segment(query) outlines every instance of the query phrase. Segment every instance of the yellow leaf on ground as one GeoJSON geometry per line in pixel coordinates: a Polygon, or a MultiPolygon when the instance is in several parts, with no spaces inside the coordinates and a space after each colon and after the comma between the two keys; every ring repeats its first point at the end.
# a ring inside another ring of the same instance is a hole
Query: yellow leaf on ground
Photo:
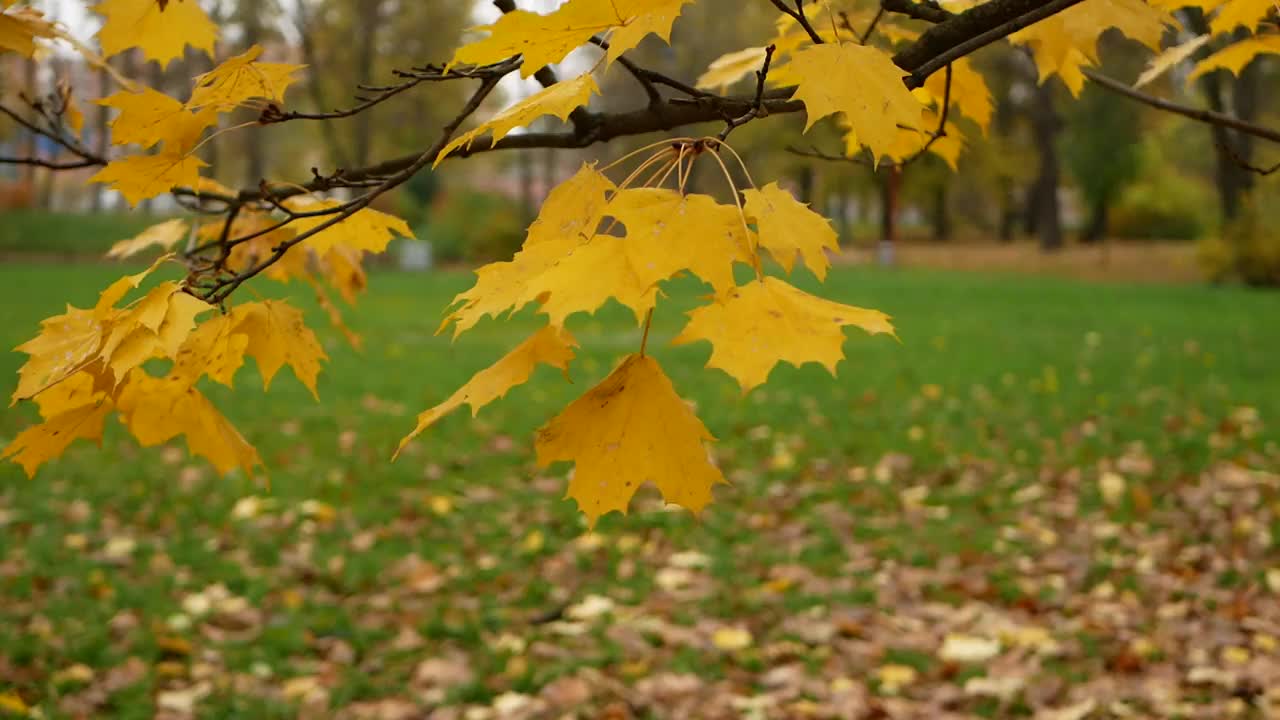
{"type": "Polygon", "coordinates": [[[198,0],[170,0],[166,3],[159,3],[154,0],[104,0],[93,7],[94,11],[106,17],[98,36],[105,57],[110,57],[135,47],[139,48],[146,59],[158,61],[163,67],[174,59],[181,58],[187,45],[213,55],[218,29],[201,7],[198,0]]]}
{"type": "Polygon", "coordinates": [[[574,357],[573,349],[577,343],[566,330],[546,325],[494,364],[479,372],[445,401],[419,414],[415,429],[399,442],[393,461],[409,442],[439,419],[464,404],[470,404],[474,417],[480,408],[504,396],[511,388],[526,383],[538,364],[546,364],[560,369],[567,374],[568,364],[574,357]]]}
{"type": "Polygon", "coordinates": [[[601,515],[615,510],[625,514],[630,500],[642,484],[649,482],[657,487],[667,502],[680,505],[697,514],[712,500],[712,487],[725,481],[719,469],[710,462],[704,442],[715,440],[676,392],[656,361],[647,356],[631,355],[609,377],[575,401],[538,431],[536,446],[538,462],[542,467],[561,460],[576,463],[566,496],[575,499],[592,527],[601,515]]]}
{"type": "Polygon", "coordinates": [[[559,82],[530,96],[501,112],[472,130],[456,138],[440,151],[433,164],[433,168],[461,146],[468,148],[475,139],[487,133],[492,132],[492,142],[496,143],[516,128],[528,125],[541,116],[552,115],[564,122],[577,107],[586,105],[593,93],[598,94],[600,89],[589,72],[573,79],[559,82]]]}
{"type": "Polygon", "coordinates": [[[110,258],[124,258],[129,257],[153,246],[159,246],[167,250],[171,248],[188,234],[189,225],[182,219],[173,219],[151,226],[132,238],[115,243],[105,255],[110,258]]]}
{"type": "Polygon", "coordinates": [[[838,252],[838,239],[828,220],[800,202],[774,182],[759,190],[750,188],[742,193],[745,199],[744,209],[750,221],[756,224],[759,243],[789,272],[793,269],[796,255],[800,256],[805,264],[820,280],[824,279],[830,264],[826,251],[838,252]]]}
{"type": "Polygon", "coordinates": [[[690,311],[690,322],[672,342],[680,345],[704,339],[712,343],[713,351],[707,366],[722,369],[738,381],[744,392],[764,383],[775,365],[784,361],[798,367],[809,362],[818,362],[834,375],[837,365],[843,358],[844,326],[857,326],[872,334],[894,332],[885,313],[845,305],[811,295],[773,277],[766,277],[739,287],[727,297],[690,311]]]}
{"type": "Polygon", "coordinates": [[[862,144],[867,146],[876,160],[893,147],[898,126],[918,127],[923,106],[908,90],[902,80],[907,73],[893,63],[889,55],[875,47],[845,43],[816,45],[804,48],[795,54],[789,66],[799,80],[795,97],[805,103],[807,115],[806,131],[821,118],[837,113],[843,113],[862,144]]]}
{"type": "MultiPolygon", "coordinates": [[[[339,246],[376,253],[384,252],[391,239],[396,235],[413,238],[413,233],[405,221],[393,215],[369,208],[365,208],[303,240],[302,244],[317,254],[322,255],[335,246],[339,246]]],[[[317,199],[306,196],[288,199],[284,204],[288,209],[298,212],[312,212],[340,206],[339,200],[317,199]]],[[[334,214],[302,217],[290,223],[290,227],[298,236],[321,226],[338,216],[334,214]]]]}
{"type": "Polygon", "coordinates": [[[1187,79],[1193,81],[1206,73],[1223,68],[1236,76],[1255,58],[1264,54],[1280,54],[1280,34],[1254,36],[1228,46],[1206,58],[1197,64],[1187,79]]]}
{"type": "Polygon", "coordinates": [[[262,52],[262,47],[254,45],[241,54],[228,59],[212,70],[196,77],[194,90],[186,106],[193,110],[211,108],[219,112],[227,112],[252,100],[260,100],[278,105],[283,104],[286,89],[298,79],[292,74],[306,66],[282,63],[266,63],[256,61],[262,52]]]}
{"type": "Polygon", "coordinates": [[[136,206],[138,202],[169,192],[173,187],[194,185],[199,179],[199,169],[208,165],[203,160],[183,152],[175,153],[166,151],[155,155],[131,155],[110,162],[89,178],[89,182],[103,183],[122,194],[131,206],[136,206]]]}
{"type": "Polygon", "coordinates": [[[302,312],[282,301],[267,300],[235,306],[230,314],[230,321],[234,326],[234,332],[246,336],[247,342],[244,352],[255,358],[266,390],[280,368],[287,364],[291,367],[296,377],[318,398],[316,382],[321,369],[321,363],[327,356],[313,332],[305,323],[302,312]]]}
{"type": "Polygon", "coordinates": [[[110,401],[100,400],[61,413],[40,424],[24,429],[0,454],[0,459],[8,459],[22,466],[28,477],[33,477],[37,469],[44,463],[61,455],[73,440],[81,438],[96,439],[101,437],[105,417],[112,408],[110,401]]]}
{"type": "Polygon", "coordinates": [[[217,115],[213,111],[192,113],[179,101],[150,87],[144,87],[138,92],[120,91],[95,102],[100,105],[115,109],[119,113],[110,123],[112,144],[117,145],[136,143],[144,150],[162,141],[172,150],[186,150],[193,146],[205,129],[217,124],[217,115]]]}

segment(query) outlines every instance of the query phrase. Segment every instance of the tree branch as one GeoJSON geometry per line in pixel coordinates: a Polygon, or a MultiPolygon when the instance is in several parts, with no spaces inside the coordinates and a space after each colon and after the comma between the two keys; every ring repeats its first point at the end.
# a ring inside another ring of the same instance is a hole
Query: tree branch
{"type": "Polygon", "coordinates": [[[1204,123],[1229,128],[1235,131],[1280,144],[1280,130],[1270,128],[1247,122],[1226,114],[1179,104],[1135,90],[1123,83],[1092,70],[1084,69],[1084,74],[1100,86],[1112,92],[1163,111],[1179,115],[1204,123]]]}

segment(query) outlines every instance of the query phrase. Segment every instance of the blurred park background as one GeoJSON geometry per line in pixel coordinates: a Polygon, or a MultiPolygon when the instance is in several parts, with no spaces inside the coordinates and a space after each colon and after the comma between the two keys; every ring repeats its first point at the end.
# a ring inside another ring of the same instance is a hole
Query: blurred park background
{"type": "MultiPolygon", "coordinates": [[[[701,519],[663,509],[654,492],[589,533],[564,493],[564,468],[537,469],[529,442],[536,427],[601,377],[639,332],[617,305],[573,326],[584,347],[570,386],[548,369],[473,420],[459,414],[439,424],[394,465],[389,456],[420,410],[441,400],[538,323],[528,311],[509,324],[487,323],[456,343],[434,335],[443,307],[470,282],[475,264],[511,256],[545,193],[588,159],[620,157],[630,147],[494,152],[425,172],[379,202],[408,221],[424,245],[399,245],[372,263],[368,295],[344,313],[363,349],[316,322],[329,356],[317,402],[292,378],[278,379],[270,391],[210,389],[210,396],[261,451],[270,473],[221,477],[177,447],[142,450],[114,427],[101,446],[76,446],[29,482],[15,465],[0,467],[0,717],[549,717],[1046,717],[1274,717],[1280,702],[1280,178],[1247,169],[1280,161],[1275,148],[1145,107],[1090,85],[1074,100],[1056,79],[1041,87],[1027,57],[1003,47],[974,56],[995,94],[995,121],[987,138],[973,134],[954,171],[932,156],[899,172],[807,156],[841,142],[792,116],[743,126],[731,139],[757,178],[775,178],[833,220],[843,247],[824,294],[893,315],[902,343],[852,334],[836,380],[816,368],[779,367],[768,385],[744,397],[728,377],[705,372],[706,348],[665,346],[682,324],[674,310],[655,316],[652,348],[718,440],[714,455],[731,481],[701,519]]],[[[289,90],[291,108],[345,107],[358,84],[386,82],[393,69],[448,58],[467,27],[493,16],[489,3],[352,0],[223,0],[206,4],[240,45],[264,44],[267,58],[325,68],[289,90]]],[[[157,198],[132,211],[77,173],[0,165],[0,343],[13,348],[67,301],[84,308],[119,271],[104,250],[180,209],[157,198]]],[[[306,181],[308,168],[360,167],[430,145],[464,90],[444,83],[347,120],[228,133],[200,150],[220,183],[248,188],[264,177],[306,181]]],[[[769,37],[777,11],[767,3],[697,3],[676,26],[672,46],[646,41],[635,59],[679,78],[697,78],[714,58],[769,37]]],[[[1280,124],[1280,60],[1263,55],[1235,76],[1214,72],[1188,88],[1173,72],[1150,91],[1274,127],[1280,124]]],[[[210,61],[194,54],[163,69],[123,55],[116,67],[177,96],[210,61]]],[[[1101,56],[1110,75],[1131,81],[1150,54],[1119,37],[1104,36],[1101,56]]],[[[36,93],[50,78],[12,54],[0,57],[0,91],[36,93]]],[[[622,72],[607,73],[608,102],[640,106],[645,97],[622,72]]],[[[31,155],[33,139],[0,118],[0,155],[31,155]]],[[[94,94],[106,79],[67,56],[57,73],[94,94]]],[[[106,154],[107,109],[86,105],[86,142],[106,154]]],[[[37,416],[18,406],[0,415],[0,446],[37,416]]],[[[68,0],[45,4],[53,15],[91,30],[95,20],[68,0]]],[[[261,287],[320,314],[305,287],[261,287]]],[[[533,81],[504,83],[492,110],[534,90],[533,81]]],[[[721,195],[718,177],[699,168],[691,190],[721,195]]],[[[701,288],[682,280],[669,293],[688,308],[701,288]]],[[[15,378],[21,355],[2,355],[0,377],[15,378]]]]}

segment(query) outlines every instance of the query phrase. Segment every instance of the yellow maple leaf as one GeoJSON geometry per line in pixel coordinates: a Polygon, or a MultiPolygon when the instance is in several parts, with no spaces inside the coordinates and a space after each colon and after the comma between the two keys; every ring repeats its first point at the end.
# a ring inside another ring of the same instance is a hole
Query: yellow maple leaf
{"type": "Polygon", "coordinates": [[[575,174],[552,189],[540,207],[538,216],[529,228],[524,247],[560,238],[586,240],[596,229],[601,219],[609,197],[617,187],[607,177],[595,169],[594,163],[584,163],[575,174]]]}
{"type": "Polygon", "coordinates": [[[94,10],[106,18],[98,36],[105,57],[110,57],[134,47],[139,48],[146,59],[157,61],[163,66],[183,55],[185,46],[189,45],[212,56],[218,31],[197,0],[172,0],[162,4],[152,0],[104,0],[94,6],[94,10]]]}
{"type": "Polygon", "coordinates": [[[712,487],[725,481],[719,469],[710,462],[704,442],[715,440],[691,409],[678,395],[654,358],[632,354],[606,379],[583,395],[538,431],[536,445],[538,464],[545,466],[557,461],[572,461],[575,465],[566,496],[575,500],[593,528],[599,517],[611,511],[626,513],[629,502],[641,485],[648,482],[656,486],[667,502],[677,504],[697,514],[712,500],[712,487]]]}
{"type": "Polygon", "coordinates": [[[836,113],[843,113],[861,143],[866,146],[877,159],[893,147],[898,126],[918,127],[923,107],[908,90],[902,80],[907,73],[893,63],[889,55],[875,47],[850,44],[824,44],[806,47],[795,54],[789,66],[799,81],[795,96],[804,102],[807,114],[806,131],[821,118],[836,113]]]}
{"type": "Polygon", "coordinates": [[[610,62],[623,52],[633,48],[649,33],[656,33],[665,40],[669,38],[672,23],[688,0],[569,0],[546,15],[522,10],[506,13],[493,24],[472,29],[489,32],[489,36],[458,49],[449,64],[487,65],[523,54],[521,77],[528,77],[546,65],[559,62],[573,50],[587,42],[593,35],[613,31],[607,58],[610,62]]]}
{"type": "Polygon", "coordinates": [[[743,216],[736,206],[720,204],[710,196],[698,194],[685,195],[673,190],[654,188],[633,188],[616,192],[604,212],[622,223],[626,230],[624,248],[640,287],[646,289],[686,269],[709,284],[719,293],[734,287],[733,267],[735,262],[751,263],[747,226],[743,216]]]}
{"type": "Polygon", "coordinates": [[[1241,26],[1252,29],[1271,13],[1280,11],[1276,4],[1275,0],[1228,0],[1219,4],[1218,12],[1211,21],[1210,28],[1213,34],[1221,34],[1230,32],[1241,26]]]}
{"type": "Polygon", "coordinates": [[[540,303],[539,311],[547,315],[551,325],[562,326],[569,316],[579,312],[593,313],[611,298],[632,310],[638,322],[642,322],[646,314],[656,304],[657,290],[648,273],[642,271],[632,259],[627,239],[606,235],[597,235],[547,267],[525,284],[524,293],[516,299],[515,310],[537,299],[540,303]]]}
{"type": "Polygon", "coordinates": [[[1256,35],[1230,45],[1214,53],[1197,64],[1189,76],[1187,81],[1193,81],[1206,73],[1223,68],[1235,76],[1255,58],[1264,54],[1280,54],[1280,34],[1256,35]]]}
{"type": "Polygon", "coordinates": [[[213,69],[195,78],[195,86],[186,107],[193,110],[211,108],[219,112],[227,112],[254,99],[283,105],[285,90],[298,79],[292,74],[306,66],[293,64],[257,62],[263,50],[260,46],[254,45],[241,54],[228,59],[213,69]]]}
{"type": "Polygon", "coordinates": [[[174,357],[174,362],[167,379],[177,387],[191,387],[203,375],[218,383],[232,387],[235,374],[243,364],[245,351],[249,341],[247,334],[234,332],[235,322],[229,314],[220,314],[199,324],[184,340],[174,357]]]}
{"type": "Polygon", "coordinates": [[[121,383],[130,371],[152,357],[173,356],[191,331],[196,316],[212,308],[208,304],[183,292],[178,283],[166,281],[158,285],[127,309],[118,313],[104,331],[104,338],[98,355],[114,379],[113,386],[121,383]]]}
{"type": "Polygon", "coordinates": [[[1144,70],[1134,84],[1135,90],[1143,87],[1162,75],[1170,69],[1188,59],[1193,54],[1207,43],[1212,37],[1208,34],[1198,36],[1180,44],[1166,49],[1151,59],[1144,70]]]}
{"type": "Polygon", "coordinates": [[[136,143],[144,150],[162,141],[172,150],[187,150],[195,145],[203,131],[217,123],[217,114],[211,111],[192,113],[179,101],[150,87],[145,87],[138,92],[120,91],[96,101],[100,105],[113,108],[119,113],[110,123],[112,144],[119,145],[136,143]]]}
{"type": "Polygon", "coordinates": [[[292,369],[296,377],[318,398],[316,381],[321,369],[321,363],[327,356],[312,330],[306,326],[301,311],[280,300],[267,300],[235,306],[229,316],[235,333],[243,334],[248,340],[243,352],[255,358],[266,390],[280,368],[287,363],[292,369]]]}
{"type": "MultiPolygon", "coordinates": [[[[957,60],[952,64],[951,99],[952,110],[957,111],[977,124],[985,136],[988,131],[994,114],[994,104],[990,90],[983,75],[974,69],[968,57],[957,60]]],[[[924,86],[940,108],[946,96],[946,71],[940,71],[930,76],[924,86]]]]}
{"type": "Polygon", "coordinates": [[[433,168],[459,147],[469,147],[475,139],[487,133],[492,132],[492,142],[496,143],[517,127],[528,125],[541,116],[554,115],[564,122],[577,107],[587,104],[592,93],[599,93],[599,88],[589,72],[575,78],[556,83],[526,98],[494,116],[474,129],[456,138],[443,148],[434,160],[433,168]]]}
{"type": "Polygon", "coordinates": [[[65,313],[42,320],[40,335],[16,347],[16,351],[27,353],[30,357],[19,371],[19,382],[11,400],[11,406],[21,400],[30,398],[76,373],[96,357],[102,341],[103,324],[93,311],[76,308],[68,305],[65,313]]]}
{"type": "Polygon", "coordinates": [[[834,375],[838,362],[843,358],[844,326],[857,326],[872,334],[894,332],[887,316],[881,312],[841,304],[809,294],[773,277],[766,277],[742,286],[728,296],[691,311],[688,324],[672,343],[683,344],[704,340],[712,342],[713,352],[706,366],[722,369],[738,381],[744,392],[764,383],[775,365],[784,361],[798,367],[809,362],[818,362],[834,375]]]}
{"type": "Polygon", "coordinates": [[[759,242],[783,267],[787,272],[791,271],[797,254],[820,280],[824,279],[830,264],[826,252],[839,252],[838,239],[828,220],[797,200],[775,182],[759,190],[750,188],[742,193],[745,199],[744,209],[749,219],[756,224],[759,242]]]}
{"type": "Polygon", "coordinates": [[[11,404],[30,398],[63,381],[96,361],[100,356],[106,333],[112,329],[121,313],[115,306],[131,289],[135,289],[169,257],[165,256],[156,260],[149,268],[141,272],[119,278],[102,291],[94,308],[87,310],[68,305],[65,313],[45,319],[41,324],[41,332],[34,338],[18,346],[15,350],[28,354],[29,358],[19,371],[19,383],[12,396],[11,404]]]}
{"type": "Polygon", "coordinates": [[[540,209],[538,217],[530,227],[523,248],[509,261],[491,263],[476,270],[477,279],[473,287],[456,296],[452,304],[459,306],[445,318],[439,331],[453,323],[456,336],[468,329],[485,316],[496,316],[509,310],[518,309],[536,298],[539,291],[529,291],[529,283],[590,239],[600,222],[615,185],[590,164],[584,164],[573,176],[552,190],[540,209]]]}
{"type": "Polygon", "coordinates": [[[180,219],[172,219],[151,226],[132,238],[114,243],[105,256],[109,258],[127,258],[153,246],[158,246],[167,250],[171,248],[188,234],[189,227],[188,223],[180,219]]]}
{"type": "Polygon", "coordinates": [[[325,278],[340,294],[347,303],[354,303],[358,294],[367,288],[367,275],[361,263],[363,252],[343,246],[334,246],[318,260],[320,270],[325,278]]]}
{"type": "Polygon", "coordinates": [[[702,89],[714,90],[723,93],[731,86],[761,68],[766,52],[765,47],[750,47],[744,49],[724,54],[711,62],[703,73],[695,80],[695,86],[702,89]]]}
{"type": "MultiPolygon", "coordinates": [[[[391,239],[396,235],[413,238],[413,233],[405,221],[393,215],[370,208],[362,208],[350,216],[304,240],[303,244],[316,254],[322,255],[335,246],[378,253],[384,252],[391,239]]],[[[285,206],[296,212],[311,212],[341,206],[339,201],[301,196],[284,201],[285,206]]],[[[301,235],[332,220],[337,215],[318,215],[298,218],[288,225],[295,233],[301,235]]]]}
{"type": "Polygon", "coordinates": [[[1074,95],[1079,95],[1085,83],[1083,68],[1098,64],[1097,43],[1102,34],[1112,28],[1154,50],[1158,50],[1166,27],[1172,22],[1170,15],[1142,0],[1087,0],[1011,35],[1009,41],[1029,47],[1037,65],[1041,83],[1056,73],[1074,95]]]}
{"type": "Polygon", "coordinates": [[[131,206],[136,206],[140,201],[169,192],[174,187],[194,185],[199,181],[199,169],[208,165],[198,157],[182,152],[163,152],[155,155],[130,155],[110,162],[89,178],[89,182],[103,183],[122,194],[131,206]]]}
{"type": "MultiPolygon", "coordinates": [[[[272,256],[275,247],[295,236],[295,230],[288,225],[272,230],[280,221],[266,212],[244,209],[234,219],[228,237],[234,239],[257,234],[252,240],[237,242],[232,248],[226,264],[230,270],[240,272],[255,266],[272,256]]],[[[308,263],[307,250],[303,244],[288,249],[283,256],[264,270],[263,275],[276,281],[287,282],[296,277],[308,276],[308,263]]],[[[203,224],[196,232],[201,242],[210,242],[219,238],[223,232],[224,220],[203,224]]]]}
{"type": "Polygon", "coordinates": [[[62,111],[62,120],[75,136],[80,136],[83,130],[84,120],[83,112],[80,108],[78,103],[68,88],[64,85],[59,85],[64,99],[64,103],[62,111]]]}
{"type": "Polygon", "coordinates": [[[52,22],[46,19],[40,11],[29,7],[6,7],[0,15],[0,51],[12,51],[29,58],[34,56],[37,48],[36,40],[53,38],[58,35],[56,28],[52,22]]]}
{"type": "Polygon", "coordinates": [[[222,475],[239,466],[248,474],[262,462],[257,452],[203,394],[194,388],[147,375],[140,370],[134,370],[120,395],[117,403],[122,421],[143,447],[150,447],[166,442],[180,435],[185,437],[190,454],[206,457],[222,475]]]}
{"type": "Polygon", "coordinates": [[[621,25],[613,29],[609,35],[610,48],[606,52],[606,62],[614,62],[623,52],[635,48],[648,34],[654,34],[665,42],[669,42],[673,24],[680,15],[684,5],[694,0],[608,0],[616,9],[623,21],[621,25]]]}
{"type": "Polygon", "coordinates": [[[538,364],[546,364],[558,368],[567,374],[568,364],[574,357],[573,349],[577,344],[567,330],[550,326],[544,326],[491,366],[479,372],[443,402],[419,414],[415,429],[401,440],[393,458],[397,457],[407,444],[438,420],[464,404],[471,405],[473,418],[482,407],[504,396],[512,388],[527,382],[538,364]]]}
{"type": "Polygon", "coordinates": [[[101,437],[105,418],[112,406],[108,400],[101,399],[61,413],[40,424],[24,429],[0,454],[0,460],[8,459],[22,466],[27,476],[31,478],[42,464],[61,455],[74,439],[96,439],[101,437]]]}
{"type": "Polygon", "coordinates": [[[99,386],[100,373],[81,370],[59,383],[38,394],[34,398],[42,418],[48,420],[60,414],[90,404],[94,404],[107,397],[105,390],[99,386]]]}

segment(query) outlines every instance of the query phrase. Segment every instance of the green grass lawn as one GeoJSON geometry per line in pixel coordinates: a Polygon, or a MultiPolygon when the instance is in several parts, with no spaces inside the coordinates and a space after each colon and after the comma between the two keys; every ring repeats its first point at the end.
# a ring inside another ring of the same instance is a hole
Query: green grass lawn
{"type": "MultiPolygon", "coordinates": [[[[177,447],[141,450],[116,426],[101,445],[79,444],[29,482],[15,465],[0,467],[0,713],[17,698],[51,716],[151,717],[159,708],[221,718],[314,716],[392,717],[391,711],[481,705],[598,718],[610,705],[637,716],[737,717],[755,702],[771,717],[843,717],[841,707],[933,718],[944,705],[962,716],[1018,717],[1104,695],[1160,717],[1157,698],[1140,680],[1174,673],[1176,697],[1212,715],[1239,699],[1239,686],[1186,680],[1192,666],[1212,666],[1244,683],[1280,667],[1280,656],[1258,627],[1280,627],[1280,569],[1270,590],[1265,572],[1279,566],[1280,512],[1280,295],[1231,288],[1089,285],[1047,279],[845,268],[833,271],[824,294],[892,314],[902,342],[851,332],[838,379],[816,367],[776,369],[768,385],[744,397],[727,375],[703,369],[707,346],[667,347],[699,290],[677,282],[657,314],[649,347],[719,441],[714,455],[732,482],[700,519],[667,510],[643,491],[628,516],[608,515],[590,535],[564,493],[566,467],[537,468],[531,433],[637,346],[641,333],[618,307],[572,324],[582,348],[570,382],[548,368],[472,420],[462,411],[439,423],[393,465],[389,456],[417,412],[439,401],[537,327],[536,315],[483,324],[455,342],[433,334],[447,300],[470,283],[468,274],[378,274],[347,320],[367,341],[360,354],[311,314],[330,355],[317,402],[285,371],[264,395],[253,369],[241,370],[236,390],[207,392],[262,454],[269,474],[221,477],[177,447]],[[949,632],[1000,640],[999,654],[974,663],[939,656],[938,647],[949,632]],[[974,677],[1018,682],[986,693],[974,677]],[[1098,479],[1108,471],[1125,479],[1121,491],[1098,479]]],[[[116,267],[11,263],[0,266],[0,342],[12,348],[67,301],[85,307],[117,273],[116,267]]],[[[36,418],[30,407],[0,415],[0,445],[36,418]]],[[[0,355],[0,376],[12,379],[24,356],[0,355]]]]}
{"type": "Polygon", "coordinates": [[[115,242],[131,237],[165,218],[138,212],[106,212],[98,214],[71,213],[32,209],[7,209],[0,211],[0,253],[23,253],[27,254],[101,257],[115,242]]]}

